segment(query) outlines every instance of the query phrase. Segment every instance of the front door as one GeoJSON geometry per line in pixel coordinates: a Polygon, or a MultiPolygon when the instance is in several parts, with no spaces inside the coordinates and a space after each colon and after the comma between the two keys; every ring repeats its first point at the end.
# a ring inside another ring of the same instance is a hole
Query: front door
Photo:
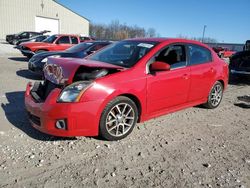
{"type": "Polygon", "coordinates": [[[174,45],[168,46],[159,52],[150,60],[152,63],[156,61],[164,62],[169,64],[171,68],[167,71],[160,71],[152,72],[149,67],[150,74],[148,74],[147,79],[147,113],[150,114],[156,113],[160,111],[165,110],[172,107],[183,104],[187,102],[189,89],[190,85],[190,69],[187,65],[186,50],[185,45],[178,44],[174,45]]]}
{"type": "Polygon", "coordinates": [[[69,36],[62,36],[58,39],[57,39],[56,43],[55,41],[56,45],[54,51],[62,51],[67,49],[73,45],[71,44],[69,36]]]}

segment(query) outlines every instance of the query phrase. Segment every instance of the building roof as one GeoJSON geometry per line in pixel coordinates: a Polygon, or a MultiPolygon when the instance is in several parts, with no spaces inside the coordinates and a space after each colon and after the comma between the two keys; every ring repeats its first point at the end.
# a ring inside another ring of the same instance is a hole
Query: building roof
{"type": "Polygon", "coordinates": [[[60,3],[55,0],[53,0],[54,2],[63,7],[67,9],[73,13],[83,18],[89,22],[90,22],[90,20],[83,16],[72,10],[64,5],[60,3]]]}

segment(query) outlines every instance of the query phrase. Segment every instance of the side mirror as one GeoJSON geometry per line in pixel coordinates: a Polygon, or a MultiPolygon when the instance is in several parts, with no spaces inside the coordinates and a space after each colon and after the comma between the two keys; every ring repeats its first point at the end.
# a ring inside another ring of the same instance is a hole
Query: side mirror
{"type": "Polygon", "coordinates": [[[87,51],[86,53],[89,55],[93,53],[95,53],[95,51],[87,51]]]}
{"type": "Polygon", "coordinates": [[[157,61],[152,64],[151,65],[150,70],[153,71],[169,71],[170,69],[170,65],[169,64],[164,62],[157,61]]]}

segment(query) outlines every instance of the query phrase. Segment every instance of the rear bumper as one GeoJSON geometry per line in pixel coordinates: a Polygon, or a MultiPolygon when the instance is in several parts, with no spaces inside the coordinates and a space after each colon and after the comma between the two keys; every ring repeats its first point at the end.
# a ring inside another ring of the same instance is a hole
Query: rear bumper
{"type": "Polygon", "coordinates": [[[244,71],[242,71],[234,70],[233,69],[229,71],[233,74],[249,75],[250,77],[250,72],[244,71]]]}
{"type": "Polygon", "coordinates": [[[67,137],[78,136],[98,136],[99,119],[100,115],[98,111],[99,111],[99,107],[102,101],[94,101],[74,103],[58,103],[56,102],[61,90],[57,88],[52,91],[47,98],[44,103],[37,103],[33,98],[30,93],[30,92],[32,86],[30,82],[27,86],[25,94],[25,107],[28,112],[30,121],[33,127],[38,130],[45,133],[50,135],[67,137]],[[59,120],[64,120],[68,126],[65,130],[56,128],[56,122],[59,120]]]}

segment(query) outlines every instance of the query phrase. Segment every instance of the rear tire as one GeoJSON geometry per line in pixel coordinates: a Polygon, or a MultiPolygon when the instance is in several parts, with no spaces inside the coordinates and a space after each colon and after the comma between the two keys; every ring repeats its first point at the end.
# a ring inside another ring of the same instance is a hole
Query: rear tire
{"type": "Polygon", "coordinates": [[[223,86],[221,82],[218,81],[217,80],[210,91],[208,98],[208,100],[204,105],[205,107],[209,109],[213,109],[218,107],[222,100],[223,94],[223,86]]]}
{"type": "Polygon", "coordinates": [[[100,136],[107,140],[112,141],[123,139],[131,133],[138,119],[138,110],[136,105],[132,100],[127,97],[121,96],[118,97],[109,102],[102,113],[100,121],[99,128],[100,136]]]}

